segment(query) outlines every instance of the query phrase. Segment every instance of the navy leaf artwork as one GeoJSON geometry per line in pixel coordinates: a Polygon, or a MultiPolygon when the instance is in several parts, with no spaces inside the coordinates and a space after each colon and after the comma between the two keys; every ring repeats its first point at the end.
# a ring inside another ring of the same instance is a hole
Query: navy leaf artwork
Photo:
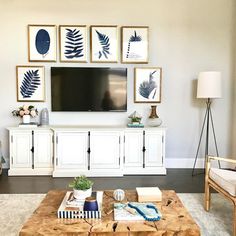
{"type": "Polygon", "coordinates": [[[35,40],[35,45],[38,53],[42,55],[44,57],[46,56],[49,50],[50,46],[50,36],[48,32],[44,29],[41,29],[37,32],[35,40]]]}
{"type": "Polygon", "coordinates": [[[156,70],[152,72],[150,72],[149,76],[149,80],[146,80],[142,82],[139,86],[139,94],[143,97],[149,99],[154,99],[155,95],[156,95],[157,85],[155,81],[154,80],[154,75],[156,72],[156,70]],[[151,94],[151,98],[150,96],[151,94]]]}
{"type": "Polygon", "coordinates": [[[25,98],[31,98],[32,96],[40,85],[41,84],[40,81],[39,71],[38,69],[36,70],[29,70],[24,73],[24,77],[20,88],[20,92],[24,99],[25,98]]]}
{"type": "Polygon", "coordinates": [[[104,34],[103,34],[96,30],[97,35],[101,46],[102,46],[102,49],[97,53],[99,53],[98,58],[99,56],[99,60],[103,55],[107,60],[108,58],[108,54],[110,54],[110,45],[109,41],[110,41],[108,36],[104,34]]]}
{"type": "Polygon", "coordinates": [[[80,30],[72,29],[74,30],[66,28],[66,37],[67,41],[65,43],[65,48],[66,48],[64,53],[66,58],[69,59],[77,58],[82,57],[84,56],[83,51],[83,38],[81,32],[80,34],[80,30]]]}
{"type": "Polygon", "coordinates": [[[134,35],[131,35],[129,39],[127,51],[126,58],[129,58],[130,56],[130,50],[131,44],[137,42],[141,42],[142,41],[142,37],[136,34],[138,33],[135,31],[134,30],[134,35]]]}

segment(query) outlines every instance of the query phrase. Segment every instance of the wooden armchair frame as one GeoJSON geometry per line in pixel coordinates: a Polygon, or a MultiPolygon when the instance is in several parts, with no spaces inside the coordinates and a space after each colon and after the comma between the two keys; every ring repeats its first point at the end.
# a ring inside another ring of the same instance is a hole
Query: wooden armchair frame
{"type": "Polygon", "coordinates": [[[207,156],[206,163],[205,186],[205,210],[209,212],[211,199],[210,187],[211,187],[228,199],[232,201],[234,207],[233,214],[233,236],[236,236],[236,197],[231,195],[216,183],[209,177],[210,166],[211,164],[211,160],[215,160],[227,162],[236,164],[236,160],[223,158],[219,157],[209,156],[207,156]]]}

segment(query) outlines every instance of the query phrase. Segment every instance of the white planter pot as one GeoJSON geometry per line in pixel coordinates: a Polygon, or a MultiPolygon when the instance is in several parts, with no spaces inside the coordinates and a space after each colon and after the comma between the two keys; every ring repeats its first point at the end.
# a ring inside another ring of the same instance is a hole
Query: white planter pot
{"type": "Polygon", "coordinates": [[[73,194],[76,199],[83,200],[86,198],[91,196],[92,194],[92,188],[85,190],[81,190],[73,189],[73,194]]]}
{"type": "Polygon", "coordinates": [[[30,123],[30,115],[25,115],[22,117],[23,121],[24,124],[29,123],[30,123]]]}

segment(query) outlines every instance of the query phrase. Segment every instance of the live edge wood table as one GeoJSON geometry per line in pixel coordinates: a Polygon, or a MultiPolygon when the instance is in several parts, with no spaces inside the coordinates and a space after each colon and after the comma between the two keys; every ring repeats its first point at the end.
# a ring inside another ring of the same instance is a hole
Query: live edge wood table
{"type": "MultiPolygon", "coordinates": [[[[179,236],[200,236],[200,230],[198,226],[187,211],[174,191],[170,190],[162,191],[164,200],[156,205],[162,214],[162,220],[153,222],[143,221],[114,221],[113,216],[113,206],[114,200],[112,196],[114,191],[104,191],[103,198],[103,204],[102,219],[57,219],[57,210],[66,192],[66,191],[53,190],[49,192],[33,214],[23,226],[20,232],[20,236],[55,235],[70,235],[77,236],[75,235],[89,236],[111,236],[109,235],[121,236],[135,235],[142,236],[172,236],[170,235],[179,236]]],[[[132,190],[127,190],[126,195],[127,201],[137,201],[136,191],[132,190]]]]}

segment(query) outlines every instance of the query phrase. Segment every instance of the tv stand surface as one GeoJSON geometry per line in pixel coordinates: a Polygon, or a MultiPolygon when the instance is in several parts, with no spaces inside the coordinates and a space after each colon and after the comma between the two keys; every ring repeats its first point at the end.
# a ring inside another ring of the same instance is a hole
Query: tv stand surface
{"type": "Polygon", "coordinates": [[[130,128],[119,126],[78,126],[56,125],[46,127],[26,128],[12,127],[8,128],[10,135],[10,155],[11,157],[9,175],[53,175],[53,177],[72,177],[84,174],[88,176],[112,176],[156,174],[157,175],[166,175],[165,160],[165,143],[166,127],[158,127],[130,128]]]}

